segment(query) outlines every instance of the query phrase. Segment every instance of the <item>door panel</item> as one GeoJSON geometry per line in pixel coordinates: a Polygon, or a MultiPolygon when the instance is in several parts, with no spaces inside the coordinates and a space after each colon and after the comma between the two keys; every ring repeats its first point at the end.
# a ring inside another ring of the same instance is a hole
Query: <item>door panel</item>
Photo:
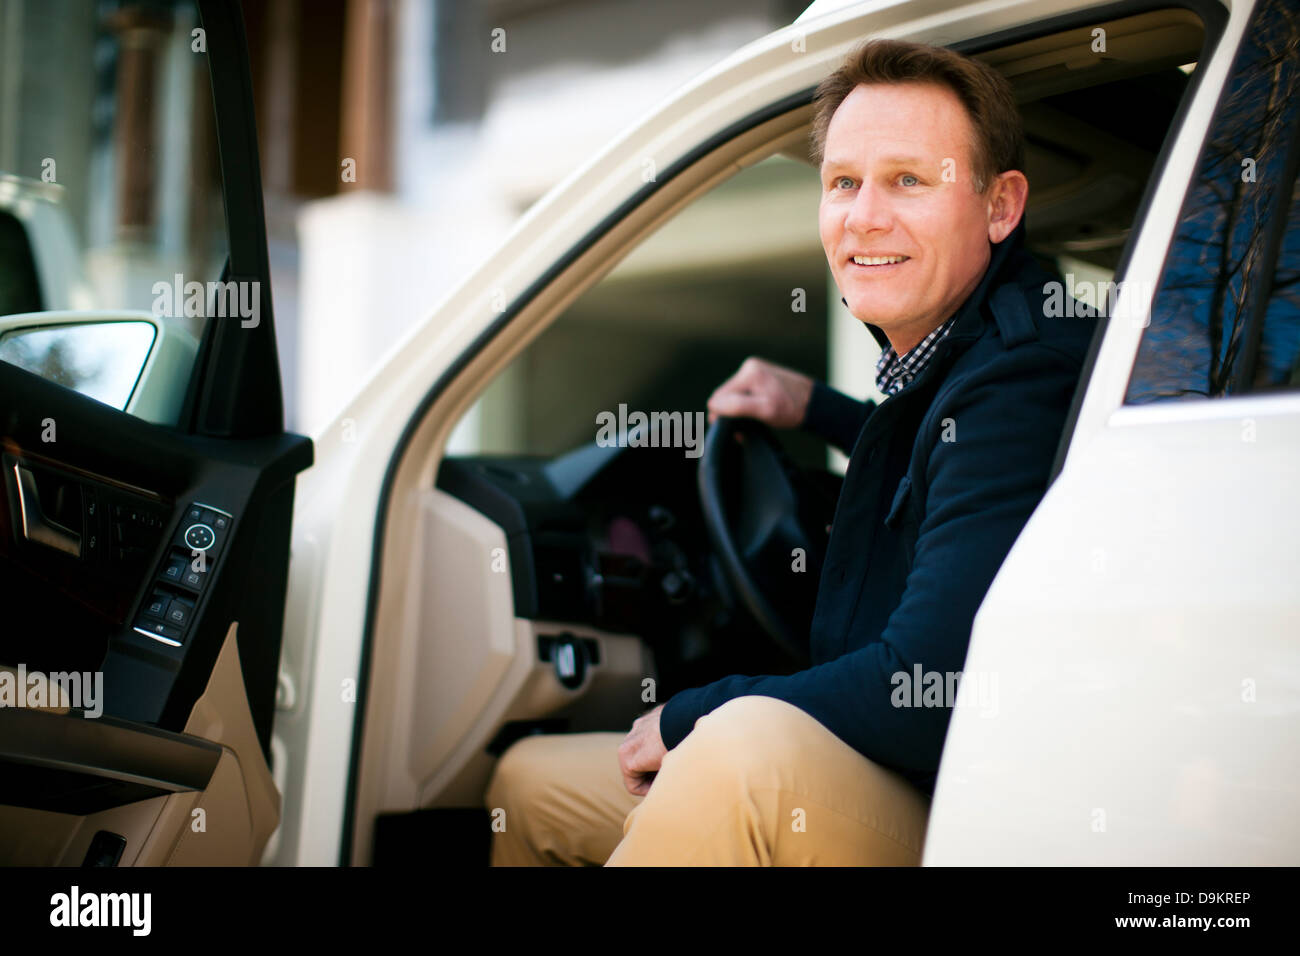
{"type": "Polygon", "coordinates": [[[211,780],[194,805],[203,811],[204,830],[196,829],[193,810],[181,816],[182,827],[170,855],[161,859],[167,836],[176,831],[174,823],[154,828],[158,836],[147,860],[148,864],[189,865],[256,865],[260,854],[280,820],[281,796],[277,790],[250,711],[242,676],[237,639],[238,625],[231,625],[204,696],[198,701],[186,726],[186,733],[222,744],[222,755],[211,780]]]}
{"type": "Polygon", "coordinates": [[[280,818],[280,797],[272,781],[269,757],[296,475],[312,463],[311,441],[284,431],[247,56],[239,5],[199,0],[206,50],[194,60],[210,72],[229,253],[221,279],[246,284],[259,298],[256,322],[216,313],[206,321],[179,421],[174,427],[148,422],[7,363],[0,362],[0,642],[0,735],[0,863],[78,865],[255,864],[280,818]],[[19,675],[43,674],[61,690],[56,706],[19,675]]]}
{"type": "Polygon", "coordinates": [[[17,709],[0,710],[0,761],[19,769],[0,780],[0,841],[7,865],[81,866],[97,837],[116,835],[120,865],[254,865],[280,818],[280,802],[248,708],[236,642],[237,626],[231,626],[204,694],[196,704],[183,734],[169,734],[110,718],[89,719],[17,709]]]}

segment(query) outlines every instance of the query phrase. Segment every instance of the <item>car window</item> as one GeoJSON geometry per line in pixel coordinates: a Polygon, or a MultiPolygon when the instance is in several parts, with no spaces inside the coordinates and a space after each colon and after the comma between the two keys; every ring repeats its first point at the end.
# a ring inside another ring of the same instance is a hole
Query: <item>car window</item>
{"type": "Polygon", "coordinates": [[[1244,363],[1253,367],[1250,390],[1257,391],[1279,388],[1300,388],[1300,177],[1293,176],[1285,230],[1272,278],[1271,287],[1257,343],[1247,343],[1257,351],[1252,362],[1244,363]]]}
{"type": "Polygon", "coordinates": [[[9,3],[0,42],[0,296],[0,359],[152,420],[174,423],[209,314],[243,316],[245,307],[257,308],[256,297],[220,284],[228,249],[205,35],[192,0],[123,5],[75,0],[61,4],[9,3]]]}
{"type": "MultiPolygon", "coordinates": [[[[706,399],[752,353],[822,378],[828,374],[828,343],[835,312],[840,311],[818,234],[819,176],[809,164],[777,154],[735,175],[679,212],[580,297],[498,376],[459,424],[448,452],[553,456],[600,439],[600,421],[636,424],[635,414],[704,415],[706,399]]],[[[795,460],[818,467],[826,463],[825,445],[808,435],[782,434],[795,460]]]]}
{"type": "Polygon", "coordinates": [[[1300,207],[1297,203],[1297,132],[1300,127],[1300,25],[1286,0],[1264,0],[1256,11],[1235,60],[1180,215],[1179,224],[1162,273],[1126,395],[1129,405],[1172,399],[1213,398],[1300,385],[1300,305],[1295,284],[1300,273],[1300,207]]]}

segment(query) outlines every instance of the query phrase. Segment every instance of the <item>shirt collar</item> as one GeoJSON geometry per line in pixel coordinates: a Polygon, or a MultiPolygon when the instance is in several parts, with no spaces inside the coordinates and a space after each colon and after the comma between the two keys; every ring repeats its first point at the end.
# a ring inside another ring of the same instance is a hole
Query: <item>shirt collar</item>
{"type": "Polygon", "coordinates": [[[922,341],[901,356],[896,353],[891,344],[885,346],[877,363],[876,383],[879,390],[887,396],[895,394],[917,377],[934,357],[939,343],[951,330],[957,318],[956,312],[948,320],[925,336],[922,341]]]}

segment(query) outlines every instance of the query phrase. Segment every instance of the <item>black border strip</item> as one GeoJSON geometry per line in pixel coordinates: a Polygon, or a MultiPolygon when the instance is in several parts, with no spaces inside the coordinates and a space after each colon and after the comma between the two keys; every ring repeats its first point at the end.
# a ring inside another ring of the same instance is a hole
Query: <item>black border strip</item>
{"type": "MultiPolygon", "coordinates": [[[[731,140],[768,121],[809,104],[815,91],[814,85],[759,109],[710,137],[669,166],[660,178],[643,186],[583,237],[524,291],[453,362],[430,387],[405,426],[386,468],[376,513],[358,683],[357,707],[353,727],[339,856],[340,866],[351,865],[361,744],[364,734],[386,517],[396,474],[406,450],[429,408],[482,349],[493,339],[544,289],[637,207],[691,166],[731,140]]],[[[1122,0],[1111,4],[1065,14],[948,46],[966,55],[1013,42],[1020,42],[1105,19],[1162,9],[1185,8],[1202,17],[1208,42],[1212,35],[1216,45],[1228,12],[1213,0],[1122,0]]],[[[1156,180],[1167,162],[1172,138],[1168,136],[1151,178],[1156,180]]],[[[1186,94],[1173,123],[1181,130],[1190,96],[1186,94]]],[[[1138,222],[1144,217],[1153,191],[1150,186],[1138,209],[1138,222]]],[[[1066,428],[1072,433],[1077,412],[1073,407],[1066,428]]],[[[1084,371],[1090,375],[1096,353],[1090,355],[1084,371]]],[[[1202,71],[1193,74],[1193,93],[1202,71]]],[[[1126,253],[1120,268],[1128,266],[1126,253]]]]}

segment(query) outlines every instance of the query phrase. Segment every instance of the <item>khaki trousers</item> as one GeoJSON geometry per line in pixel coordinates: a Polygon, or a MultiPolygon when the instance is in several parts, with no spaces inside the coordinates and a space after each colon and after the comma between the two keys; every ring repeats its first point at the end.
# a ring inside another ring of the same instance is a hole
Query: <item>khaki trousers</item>
{"type": "Polygon", "coordinates": [[[861,756],[805,712],[774,698],[753,696],[734,699],[698,720],[692,732],[667,755],[646,796],[633,796],[624,788],[616,751],[625,734],[597,733],[534,736],[518,741],[501,756],[484,803],[502,828],[493,834],[492,865],[918,865],[929,811],[929,799],[899,775],[861,756]]]}

